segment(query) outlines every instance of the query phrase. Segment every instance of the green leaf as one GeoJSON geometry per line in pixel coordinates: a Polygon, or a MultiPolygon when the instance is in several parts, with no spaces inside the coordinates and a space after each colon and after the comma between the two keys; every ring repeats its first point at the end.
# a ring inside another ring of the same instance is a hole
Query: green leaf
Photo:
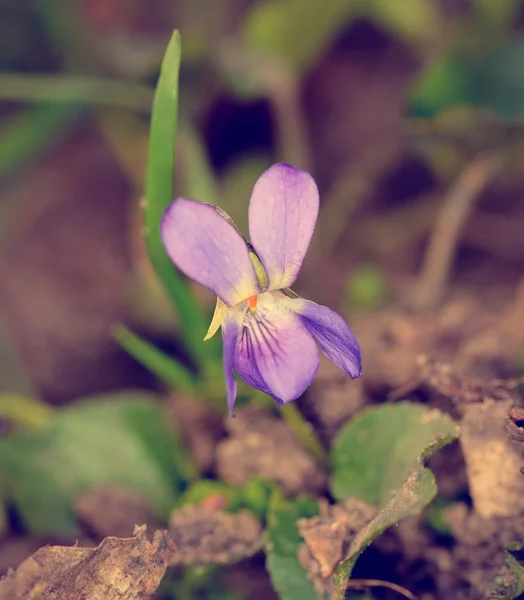
{"type": "Polygon", "coordinates": [[[309,518],[315,516],[318,512],[317,502],[309,498],[299,498],[292,501],[286,501],[278,491],[272,494],[268,514],[268,540],[266,548],[267,559],[266,563],[273,585],[281,600],[319,600],[319,596],[315,591],[312,583],[307,577],[306,571],[301,565],[298,559],[298,549],[303,541],[299,534],[296,523],[301,518],[309,518]]]}
{"type": "Polygon", "coordinates": [[[326,0],[319,11],[318,0],[267,0],[255,4],[247,14],[243,32],[244,40],[249,50],[256,56],[271,56],[277,58],[294,69],[303,70],[314,62],[318,57],[332,42],[335,35],[357,18],[366,17],[372,19],[380,25],[410,41],[429,43],[434,40],[439,28],[440,16],[438,11],[431,0],[403,0],[399,3],[388,0],[326,0]]]}
{"type": "Polygon", "coordinates": [[[468,105],[473,102],[473,81],[470,67],[462,57],[455,54],[445,56],[436,63],[432,63],[419,77],[412,90],[410,103],[412,112],[417,116],[426,117],[432,117],[445,110],[457,106],[468,105]]]}
{"type": "Polygon", "coordinates": [[[515,584],[510,592],[511,595],[508,595],[507,598],[512,600],[517,598],[524,594],[524,566],[508,551],[506,551],[506,561],[516,579],[515,584]]]}
{"type": "Polygon", "coordinates": [[[49,426],[13,434],[0,442],[0,467],[5,470],[8,484],[7,495],[15,505],[27,527],[33,532],[40,534],[73,534],[78,531],[73,505],[76,498],[99,483],[114,483],[126,486],[143,494],[159,517],[166,516],[176,500],[177,492],[184,485],[185,467],[183,451],[174,434],[167,426],[163,408],[153,395],[129,392],[124,394],[95,397],[58,411],[49,426]]]}
{"type": "Polygon", "coordinates": [[[115,338],[126,351],[134,358],[166,384],[173,389],[188,393],[194,392],[196,382],[194,377],[187,368],[174,359],[170,357],[151,344],[140,337],[123,325],[119,325],[114,328],[113,334],[115,338]]]}
{"type": "Polygon", "coordinates": [[[370,309],[375,308],[384,300],[387,291],[385,278],[382,272],[379,268],[372,265],[362,265],[356,269],[348,281],[347,288],[347,303],[352,308],[357,308],[370,309]]]}
{"type": "Polygon", "coordinates": [[[474,0],[473,6],[484,21],[485,26],[491,29],[498,29],[505,31],[511,23],[518,11],[520,6],[519,0],[498,0],[494,2],[491,0],[474,0]]]}
{"type": "MultiPolygon", "coordinates": [[[[507,546],[505,551],[506,563],[512,574],[501,574],[495,578],[493,582],[489,587],[486,593],[485,597],[491,600],[516,600],[522,597],[524,590],[524,567],[513,554],[513,550],[507,546]]],[[[515,545],[515,551],[519,552],[523,549],[520,543],[510,544],[510,546],[515,545]]]]}
{"type": "Polygon", "coordinates": [[[514,36],[491,48],[477,58],[477,62],[471,66],[476,70],[475,92],[477,105],[487,107],[500,116],[508,118],[515,118],[524,114],[524,40],[519,36],[514,36]]]}
{"type": "Polygon", "coordinates": [[[303,69],[313,61],[329,43],[335,33],[350,22],[350,19],[358,13],[360,0],[331,0],[324,2],[320,11],[317,0],[267,0],[254,5],[248,13],[243,33],[246,44],[253,52],[277,57],[295,68],[303,69]]]}
{"type": "Polygon", "coordinates": [[[221,481],[213,480],[203,479],[195,482],[187,489],[178,501],[178,506],[182,506],[198,504],[207,499],[214,496],[221,496],[226,502],[226,510],[233,512],[242,507],[241,494],[240,488],[236,488],[221,481]]]}
{"type": "Polygon", "coordinates": [[[369,16],[378,24],[383,26],[393,33],[409,41],[424,42],[431,42],[438,34],[439,26],[442,20],[439,10],[433,0],[402,0],[402,2],[392,2],[388,0],[368,0],[366,8],[369,12],[369,16]]]}
{"type": "Polygon", "coordinates": [[[377,406],[363,411],[342,429],[335,440],[332,452],[332,461],[333,473],[331,483],[332,492],[339,501],[350,497],[356,497],[377,508],[382,508],[405,482],[415,468],[425,458],[457,437],[459,428],[450,417],[436,410],[431,410],[419,404],[403,402],[397,404],[377,406]]]}
{"type": "Polygon", "coordinates": [[[160,76],[156,89],[153,103],[150,134],[149,156],[147,170],[144,210],[145,232],[150,259],[159,278],[162,282],[179,315],[182,334],[185,342],[199,364],[204,364],[209,357],[217,355],[213,345],[204,344],[203,339],[207,330],[207,319],[193,297],[183,277],[173,266],[164,248],[160,233],[160,223],[166,209],[173,199],[173,177],[176,133],[178,117],[178,84],[181,55],[180,37],[178,31],[174,31],[162,63],[160,76]]]}
{"type": "Polygon", "coordinates": [[[457,425],[450,417],[435,409],[431,410],[421,405],[404,402],[393,405],[383,405],[366,410],[344,427],[335,440],[332,455],[333,473],[330,489],[339,501],[349,497],[356,497],[377,508],[380,512],[355,538],[344,561],[340,564],[335,575],[336,599],[343,599],[350,575],[357,558],[374,539],[389,527],[402,519],[419,513],[435,497],[437,490],[433,474],[424,465],[424,461],[436,451],[456,438],[459,432],[457,425]]]}

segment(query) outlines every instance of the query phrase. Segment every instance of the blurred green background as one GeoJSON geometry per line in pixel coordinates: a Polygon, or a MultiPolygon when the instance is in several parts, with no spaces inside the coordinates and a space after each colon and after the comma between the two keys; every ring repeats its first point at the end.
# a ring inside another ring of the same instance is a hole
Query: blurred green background
{"type": "MultiPolygon", "coordinates": [[[[219,342],[200,357],[200,343],[188,331],[188,319],[208,319],[215,300],[203,289],[188,283],[197,310],[176,313],[148,263],[140,206],[144,191],[152,97],[166,45],[174,28],[181,30],[182,46],[175,193],[219,204],[247,234],[247,206],[252,185],[263,169],[280,160],[311,171],[321,191],[321,217],[296,290],[338,310],[370,311],[386,304],[411,305],[426,243],[441,208],[462,173],[481,159],[501,161],[495,182],[488,181],[462,231],[448,285],[439,295],[466,291],[496,308],[508,300],[524,267],[524,137],[524,3],[516,0],[33,0],[0,0],[0,419],[4,436],[0,450],[0,487],[6,506],[0,525],[0,573],[21,560],[45,539],[78,534],[78,522],[71,505],[74,494],[102,481],[129,483],[153,498],[158,515],[165,515],[194,473],[186,468],[187,443],[164,431],[154,392],[173,389],[223,402],[219,342]],[[114,328],[123,322],[165,354],[151,358],[157,378],[124,351],[126,333],[114,328]],[[81,401],[94,394],[104,394],[101,404],[81,401]],[[106,461],[118,447],[118,462],[106,461]],[[173,357],[182,371],[173,376],[173,357]]],[[[177,408],[172,423],[184,421],[177,408]]]]}

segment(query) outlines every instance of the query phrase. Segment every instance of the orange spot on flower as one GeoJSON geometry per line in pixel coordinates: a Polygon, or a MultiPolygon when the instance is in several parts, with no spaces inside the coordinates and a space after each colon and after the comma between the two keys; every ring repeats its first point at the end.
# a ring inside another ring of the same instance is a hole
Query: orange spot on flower
{"type": "Polygon", "coordinates": [[[248,299],[249,307],[252,313],[254,313],[256,309],[257,301],[257,295],[253,296],[248,299]]]}

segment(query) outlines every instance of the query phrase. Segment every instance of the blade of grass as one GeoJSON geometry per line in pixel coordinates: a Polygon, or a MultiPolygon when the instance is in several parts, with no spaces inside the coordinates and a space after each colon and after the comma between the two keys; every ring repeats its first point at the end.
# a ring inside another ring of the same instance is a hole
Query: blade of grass
{"type": "Polygon", "coordinates": [[[195,387],[195,378],[186,368],[154,346],[148,343],[126,327],[122,325],[117,325],[113,331],[113,336],[128,353],[150,371],[170,387],[179,391],[189,393],[193,392],[195,387]]]}
{"type": "Polygon", "coordinates": [[[128,82],[112,78],[105,78],[92,76],[60,74],[54,75],[24,74],[9,72],[0,72],[0,100],[7,100],[31,102],[48,102],[52,103],[110,105],[137,110],[147,110],[150,106],[153,91],[147,86],[141,84],[128,82]]]}
{"type": "Polygon", "coordinates": [[[169,43],[161,68],[160,76],[155,93],[153,104],[150,134],[150,139],[144,208],[145,232],[150,259],[155,270],[179,314],[183,338],[188,348],[201,367],[216,356],[216,346],[202,341],[207,329],[207,319],[192,296],[183,278],[175,269],[165,251],[160,234],[160,223],[166,208],[173,199],[173,175],[178,114],[178,85],[181,56],[180,36],[176,30],[169,43]]]}
{"type": "Polygon", "coordinates": [[[22,395],[8,392],[0,392],[0,416],[18,426],[33,427],[38,427],[46,425],[50,422],[53,416],[53,411],[51,407],[39,400],[22,395]]]}

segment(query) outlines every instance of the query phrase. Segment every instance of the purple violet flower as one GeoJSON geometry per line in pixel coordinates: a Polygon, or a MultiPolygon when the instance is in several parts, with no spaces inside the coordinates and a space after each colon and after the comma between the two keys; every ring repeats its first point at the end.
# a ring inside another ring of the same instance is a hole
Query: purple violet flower
{"type": "Polygon", "coordinates": [[[216,206],[184,198],[177,198],[167,209],[161,225],[161,233],[167,253],[178,268],[189,277],[213,291],[217,296],[217,305],[206,339],[207,341],[222,326],[224,368],[229,412],[233,416],[237,390],[233,370],[251,386],[270,395],[280,404],[297,399],[313,381],[319,366],[318,343],[326,356],[337,366],[353,378],[361,377],[361,356],[358,342],[343,318],[330,309],[299,297],[290,289],[298,275],[315,227],[319,206],[319,196],[316,184],[310,174],[280,162],[263,173],[254,186],[249,207],[249,227],[252,245],[243,238],[228,215],[216,206]]]}

